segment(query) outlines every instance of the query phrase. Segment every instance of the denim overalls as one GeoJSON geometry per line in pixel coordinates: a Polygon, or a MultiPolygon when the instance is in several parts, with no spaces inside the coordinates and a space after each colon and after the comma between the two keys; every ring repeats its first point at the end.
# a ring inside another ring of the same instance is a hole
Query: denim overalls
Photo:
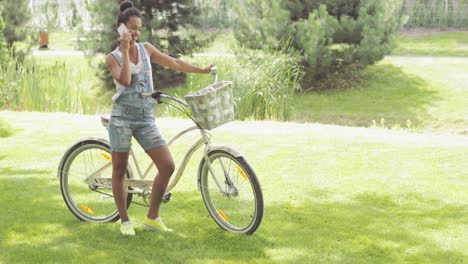
{"type": "MultiPolygon", "coordinates": [[[[159,131],[155,123],[154,114],[154,99],[140,96],[142,92],[147,93],[153,92],[151,69],[151,65],[143,44],[139,43],[135,43],[137,46],[139,54],[139,63],[141,59],[144,66],[144,71],[136,74],[131,74],[131,85],[117,91],[117,94],[113,96],[114,103],[108,128],[111,150],[115,152],[128,152],[131,146],[131,137],[135,137],[144,150],[148,150],[166,144],[166,142],[159,131]]],[[[121,53],[116,49],[111,53],[116,59],[119,64],[122,65],[122,60],[121,53]]]]}

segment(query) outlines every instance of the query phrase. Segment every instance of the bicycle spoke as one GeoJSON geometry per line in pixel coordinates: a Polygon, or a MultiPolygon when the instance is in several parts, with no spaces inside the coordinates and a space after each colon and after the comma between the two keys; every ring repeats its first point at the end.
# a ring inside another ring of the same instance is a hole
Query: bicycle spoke
{"type": "MultiPolygon", "coordinates": [[[[249,175],[246,171],[245,164],[239,162],[232,156],[222,151],[217,151],[215,155],[210,156],[211,170],[204,168],[202,172],[201,190],[203,197],[205,203],[212,216],[219,225],[225,229],[240,232],[251,233],[258,227],[263,213],[263,208],[258,208],[258,203],[261,196],[257,198],[255,186],[251,179],[254,175],[249,175]],[[216,181],[223,185],[221,189],[217,186],[216,181]]],[[[259,204],[263,207],[263,201],[259,204]]]]}
{"type": "MultiPolygon", "coordinates": [[[[110,153],[109,146],[99,141],[88,141],[78,145],[65,157],[64,162],[59,173],[61,180],[61,188],[62,194],[67,205],[74,215],[81,220],[97,222],[105,222],[116,221],[119,217],[112,194],[110,181],[99,181],[94,184],[93,177],[111,179],[112,173],[112,167],[110,161],[110,153]]],[[[128,206],[132,199],[132,194],[128,192],[127,196],[128,206]]]]}

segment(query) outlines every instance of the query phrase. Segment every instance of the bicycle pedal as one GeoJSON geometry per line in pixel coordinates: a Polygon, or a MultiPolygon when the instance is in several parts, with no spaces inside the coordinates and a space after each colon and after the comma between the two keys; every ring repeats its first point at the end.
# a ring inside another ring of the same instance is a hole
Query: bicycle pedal
{"type": "Polygon", "coordinates": [[[162,202],[165,203],[169,202],[171,197],[171,193],[169,191],[168,193],[164,193],[163,197],[162,198],[162,202]]]}

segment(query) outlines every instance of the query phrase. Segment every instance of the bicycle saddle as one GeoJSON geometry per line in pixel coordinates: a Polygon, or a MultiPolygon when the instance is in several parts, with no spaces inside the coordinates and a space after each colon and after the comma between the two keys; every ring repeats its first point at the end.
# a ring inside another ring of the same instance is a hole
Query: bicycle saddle
{"type": "Polygon", "coordinates": [[[111,116],[107,114],[105,115],[101,115],[101,122],[104,127],[107,127],[109,123],[110,117],[111,116]]]}

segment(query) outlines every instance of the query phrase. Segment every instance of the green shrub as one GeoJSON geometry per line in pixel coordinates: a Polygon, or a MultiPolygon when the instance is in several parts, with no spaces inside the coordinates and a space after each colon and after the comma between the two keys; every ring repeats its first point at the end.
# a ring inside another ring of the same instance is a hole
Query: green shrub
{"type": "Polygon", "coordinates": [[[376,1],[372,0],[293,0],[289,1],[245,0],[239,7],[239,15],[235,28],[235,35],[239,43],[246,47],[258,49],[263,48],[271,49],[281,45],[285,39],[293,39],[292,46],[303,55],[307,80],[318,80],[336,72],[341,68],[349,65],[358,64],[364,67],[380,60],[395,47],[395,36],[405,19],[403,5],[403,0],[376,1]]]}
{"type": "Polygon", "coordinates": [[[5,26],[3,30],[3,36],[5,37],[8,47],[12,47],[15,42],[23,40],[28,36],[28,23],[31,17],[31,13],[29,10],[29,0],[2,0],[0,3],[0,13],[2,13],[1,17],[2,16],[5,23],[5,26]]]}
{"type": "Polygon", "coordinates": [[[1,119],[0,120],[0,137],[5,138],[3,137],[8,137],[12,135],[13,135],[13,130],[11,126],[5,121],[1,119]]]}
{"type": "Polygon", "coordinates": [[[289,39],[292,35],[293,28],[289,21],[289,12],[282,8],[279,1],[259,0],[249,0],[244,3],[246,6],[242,6],[237,8],[236,12],[238,16],[234,25],[234,35],[237,40],[242,46],[246,46],[250,48],[259,49],[263,48],[267,49],[281,48],[281,43],[277,40],[284,39],[289,39]]]}

